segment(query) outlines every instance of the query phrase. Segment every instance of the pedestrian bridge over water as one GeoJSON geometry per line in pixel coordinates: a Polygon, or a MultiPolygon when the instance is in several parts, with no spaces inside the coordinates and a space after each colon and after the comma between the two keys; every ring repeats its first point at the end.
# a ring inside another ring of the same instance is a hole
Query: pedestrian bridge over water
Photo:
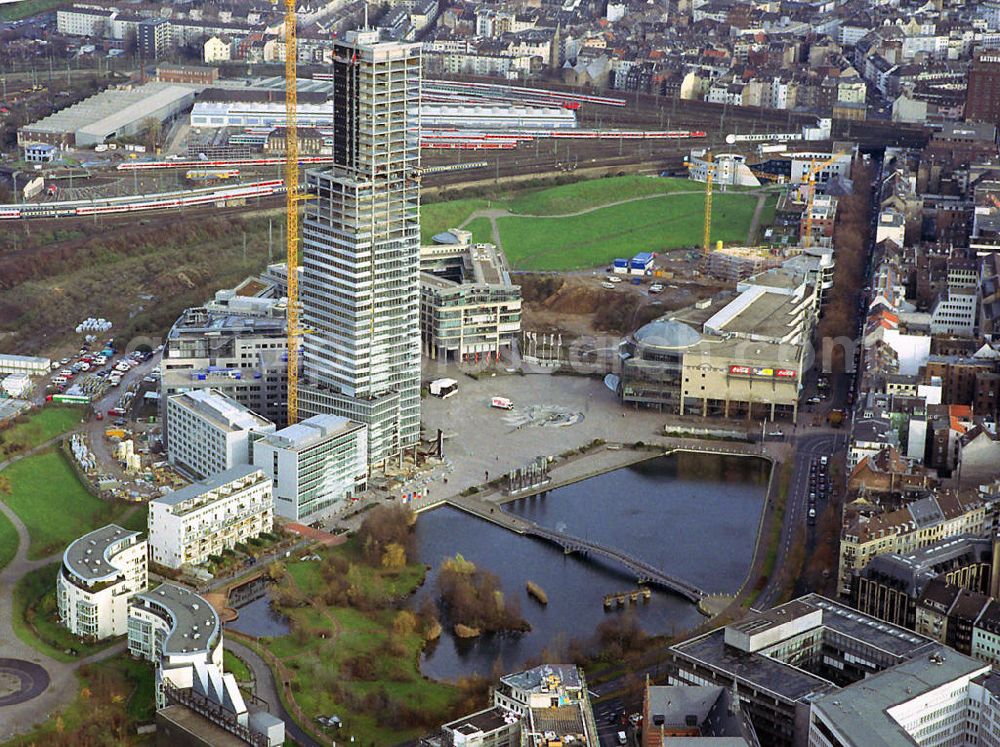
{"type": "Polygon", "coordinates": [[[448,504],[514,532],[546,541],[561,546],[566,553],[578,553],[598,557],[624,567],[635,574],[638,583],[658,586],[684,597],[693,603],[698,603],[709,594],[695,585],[671,575],[627,553],[589,540],[585,540],[566,533],[544,528],[534,522],[507,513],[494,504],[473,496],[456,497],[444,501],[448,504]]]}

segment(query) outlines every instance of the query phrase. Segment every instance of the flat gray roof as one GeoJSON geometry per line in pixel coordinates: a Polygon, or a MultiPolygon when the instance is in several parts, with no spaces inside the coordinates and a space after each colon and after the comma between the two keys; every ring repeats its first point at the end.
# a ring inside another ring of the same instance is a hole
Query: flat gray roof
{"type": "Polygon", "coordinates": [[[0,354],[0,363],[5,362],[22,362],[48,366],[50,363],[50,358],[1,353],[0,354]]]}
{"type": "Polygon", "coordinates": [[[226,431],[257,430],[272,427],[274,424],[215,388],[194,390],[171,396],[169,400],[207,420],[220,429],[226,431]]]}
{"type": "Polygon", "coordinates": [[[208,651],[213,647],[221,634],[221,625],[218,615],[209,603],[201,596],[189,590],[171,583],[163,583],[154,590],[137,594],[135,599],[142,600],[144,608],[152,611],[171,624],[170,632],[163,644],[163,654],[170,655],[208,651]]]}
{"type": "Polygon", "coordinates": [[[112,562],[110,550],[117,544],[130,538],[140,536],[140,532],[127,530],[115,524],[111,524],[86,534],[73,542],[64,551],[63,562],[67,569],[81,579],[92,582],[110,578],[121,572],[112,562]]]}
{"type": "Polygon", "coordinates": [[[208,479],[194,483],[151,500],[150,503],[174,506],[189,500],[195,499],[205,493],[233,481],[260,471],[257,467],[247,464],[236,466],[222,472],[213,475],[208,479]]]}
{"type": "Polygon", "coordinates": [[[830,681],[758,653],[749,653],[724,644],[725,628],[721,628],[699,637],[677,645],[672,648],[685,657],[724,673],[742,682],[748,683],[793,702],[812,695],[836,691],[837,687],[830,681]]]}
{"type": "Polygon", "coordinates": [[[509,725],[519,720],[503,708],[493,707],[466,716],[445,724],[443,728],[466,735],[470,735],[480,732],[489,733],[509,725]]]}
{"type": "MultiPolygon", "coordinates": [[[[835,684],[804,669],[787,664],[762,653],[748,653],[725,643],[725,627],[676,645],[670,649],[682,656],[794,702],[809,696],[834,692],[839,689],[835,684]]],[[[793,618],[818,608],[823,610],[822,623],[816,627],[856,640],[873,649],[877,649],[900,659],[922,655],[937,645],[934,641],[898,626],[871,617],[843,604],[816,594],[810,594],[763,613],[733,624],[736,628],[755,621],[772,619],[776,610],[791,609],[793,618]]]]}
{"type": "Polygon", "coordinates": [[[225,333],[229,334],[248,333],[283,335],[285,330],[285,317],[264,317],[250,316],[233,312],[209,311],[204,307],[193,307],[185,310],[168,334],[168,339],[177,339],[183,335],[201,335],[207,332],[225,333]]]}
{"type": "Polygon", "coordinates": [[[465,284],[511,287],[512,283],[503,253],[492,243],[461,243],[453,233],[448,231],[434,236],[435,244],[421,247],[421,282],[441,288],[455,287],[465,284]],[[450,260],[452,267],[460,266],[462,279],[458,282],[435,275],[435,270],[439,270],[441,265],[450,260]],[[454,237],[455,241],[443,241],[447,237],[454,237]]]}
{"type": "Polygon", "coordinates": [[[989,672],[991,665],[971,658],[949,648],[939,645],[922,656],[901,663],[815,701],[811,706],[826,716],[847,739],[849,743],[873,747],[915,744],[915,740],[887,713],[888,709],[915,699],[956,679],[980,671],[989,672]]]}
{"type": "Polygon", "coordinates": [[[582,687],[582,681],[576,666],[569,664],[544,664],[537,667],[518,673],[507,675],[500,678],[502,682],[511,686],[528,692],[541,691],[542,686],[549,683],[549,678],[554,677],[558,679],[560,687],[574,689],[582,687]]]}
{"type": "Polygon", "coordinates": [[[109,132],[113,132],[125,125],[144,118],[159,109],[174,103],[182,102],[187,96],[193,98],[195,88],[188,86],[153,82],[128,90],[108,89],[22,128],[29,133],[40,132],[57,134],[83,132],[102,138],[109,132]]]}
{"type": "Polygon", "coordinates": [[[774,292],[764,292],[736,314],[732,316],[721,325],[721,330],[726,333],[737,334],[753,334],[780,338],[794,331],[791,325],[792,313],[801,301],[793,296],[774,292]]]}
{"type": "Polygon", "coordinates": [[[279,448],[302,449],[315,444],[324,439],[337,435],[349,433],[362,427],[362,425],[340,416],[326,414],[313,416],[293,425],[288,426],[265,437],[263,441],[279,448]]]}

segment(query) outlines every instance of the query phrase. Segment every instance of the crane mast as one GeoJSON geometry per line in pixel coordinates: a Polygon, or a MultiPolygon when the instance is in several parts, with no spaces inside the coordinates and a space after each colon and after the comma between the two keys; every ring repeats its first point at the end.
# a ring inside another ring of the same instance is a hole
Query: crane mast
{"type": "Polygon", "coordinates": [[[708,256],[711,248],[710,243],[712,212],[712,200],[713,180],[715,168],[713,161],[713,155],[709,152],[706,156],[706,180],[705,203],[703,248],[703,252],[704,256],[708,256]]]}
{"type": "Polygon", "coordinates": [[[300,337],[298,295],[298,272],[299,218],[298,214],[299,190],[298,140],[297,135],[297,71],[296,0],[285,0],[284,30],[285,34],[286,136],[285,184],[286,188],[286,248],[288,285],[286,318],[287,326],[287,419],[290,426],[298,421],[298,365],[300,337]]]}
{"type": "Polygon", "coordinates": [[[804,236],[802,238],[802,244],[804,248],[809,248],[812,244],[813,211],[815,202],[816,188],[816,178],[820,171],[827,166],[834,164],[838,159],[849,154],[845,151],[839,151],[829,158],[816,161],[808,172],[806,181],[807,195],[804,236]]]}

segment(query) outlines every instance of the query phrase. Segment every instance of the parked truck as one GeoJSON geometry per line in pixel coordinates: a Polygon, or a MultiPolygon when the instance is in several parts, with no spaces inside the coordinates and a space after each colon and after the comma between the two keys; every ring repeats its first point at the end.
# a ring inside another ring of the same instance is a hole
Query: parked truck
{"type": "Polygon", "coordinates": [[[491,407],[497,409],[510,410],[514,410],[514,404],[512,400],[504,397],[494,396],[491,401],[491,407]]]}
{"type": "Polygon", "coordinates": [[[455,394],[458,390],[458,382],[450,378],[443,378],[431,382],[429,385],[429,391],[431,395],[445,399],[455,394]]]}

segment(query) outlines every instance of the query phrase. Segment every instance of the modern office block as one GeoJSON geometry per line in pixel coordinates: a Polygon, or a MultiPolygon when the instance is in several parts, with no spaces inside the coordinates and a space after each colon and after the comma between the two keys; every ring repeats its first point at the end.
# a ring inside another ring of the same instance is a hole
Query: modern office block
{"type": "Polygon", "coordinates": [[[364,425],[334,415],[317,415],[254,442],[254,465],[274,481],[274,506],[277,514],[299,522],[309,522],[344,508],[351,497],[366,487],[368,431],[364,425]]]}
{"type": "Polygon", "coordinates": [[[167,403],[167,428],[168,458],[171,463],[185,468],[203,479],[238,466],[250,464],[252,460],[251,433],[273,433],[276,425],[216,389],[190,391],[169,397],[167,403]]]}

